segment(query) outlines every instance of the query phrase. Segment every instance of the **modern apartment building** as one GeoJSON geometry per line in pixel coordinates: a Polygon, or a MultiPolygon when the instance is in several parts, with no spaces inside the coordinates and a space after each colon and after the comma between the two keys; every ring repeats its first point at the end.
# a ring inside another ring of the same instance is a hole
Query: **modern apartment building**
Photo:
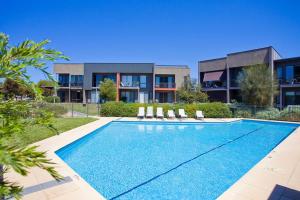
{"type": "Polygon", "coordinates": [[[295,57],[293,58],[289,58],[276,60],[274,61],[274,65],[276,73],[279,83],[279,94],[276,100],[277,105],[282,108],[287,106],[288,105],[300,105],[300,57],[295,57]]]}
{"type": "Polygon", "coordinates": [[[101,102],[102,100],[99,94],[99,84],[106,78],[113,80],[116,84],[117,90],[117,94],[116,101],[135,102],[146,103],[150,102],[171,103],[176,101],[176,91],[183,83],[190,73],[188,66],[174,65],[156,65],[153,63],[66,63],[56,63],[54,66],[54,73],[56,74],[59,86],[57,90],[57,96],[59,96],[62,102],[75,102],[92,103],[101,102]]]}
{"type": "Polygon", "coordinates": [[[275,100],[276,106],[282,108],[288,105],[300,104],[300,58],[292,58],[282,59],[281,55],[272,47],[266,47],[257,49],[233,53],[229,53],[226,57],[200,61],[198,63],[199,81],[202,86],[202,90],[207,93],[211,101],[232,102],[231,100],[242,101],[238,81],[238,77],[243,68],[251,65],[262,64],[269,66],[273,73],[279,80],[279,93],[275,100]]]}

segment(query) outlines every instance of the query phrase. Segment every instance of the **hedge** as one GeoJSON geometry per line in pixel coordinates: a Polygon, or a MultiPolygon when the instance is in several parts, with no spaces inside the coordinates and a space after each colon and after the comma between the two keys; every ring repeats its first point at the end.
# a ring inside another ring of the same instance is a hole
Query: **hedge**
{"type": "Polygon", "coordinates": [[[196,110],[202,110],[205,116],[209,118],[226,118],[231,117],[231,112],[229,108],[226,104],[222,103],[215,103],[181,104],[146,104],[134,103],[114,102],[108,102],[101,105],[100,112],[101,116],[110,117],[137,117],[138,107],[145,107],[145,112],[147,106],[153,106],[154,110],[154,114],[156,114],[156,107],[162,107],[166,118],[167,110],[175,110],[176,115],[178,115],[178,109],[183,108],[186,112],[189,117],[194,117],[196,110]]]}

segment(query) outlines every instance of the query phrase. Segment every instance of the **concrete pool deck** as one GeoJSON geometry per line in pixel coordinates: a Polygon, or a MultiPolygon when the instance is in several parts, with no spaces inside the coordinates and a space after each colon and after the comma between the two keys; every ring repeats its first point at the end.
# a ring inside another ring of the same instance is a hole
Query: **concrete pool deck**
{"type": "MultiPolygon", "coordinates": [[[[233,185],[218,198],[226,200],[231,199],[245,200],[254,199],[280,199],[284,200],[295,199],[300,199],[300,128],[297,128],[294,132],[243,176],[233,185]]],[[[46,172],[38,168],[34,168],[30,169],[30,173],[27,177],[23,177],[13,172],[8,173],[7,179],[12,182],[16,182],[24,187],[24,195],[22,199],[38,200],[51,199],[105,199],[55,154],[55,151],[72,142],[88,134],[94,130],[114,120],[119,121],[142,121],[136,118],[103,117],[98,120],[55,136],[46,139],[33,144],[39,146],[39,150],[47,151],[48,157],[56,163],[56,168],[59,173],[65,177],[65,181],[57,182],[46,172]]],[[[176,119],[172,120],[150,119],[141,120],[143,121],[199,122],[201,120],[189,119],[180,120],[176,119]]],[[[227,122],[239,120],[230,118],[231,119],[204,119],[203,122],[227,122]]]]}

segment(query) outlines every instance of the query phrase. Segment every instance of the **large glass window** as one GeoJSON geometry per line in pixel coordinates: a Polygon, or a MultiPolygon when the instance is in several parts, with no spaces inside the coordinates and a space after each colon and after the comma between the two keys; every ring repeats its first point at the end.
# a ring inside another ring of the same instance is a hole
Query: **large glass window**
{"type": "Polygon", "coordinates": [[[133,103],[131,102],[138,102],[138,95],[137,91],[121,91],[121,96],[120,94],[121,98],[121,101],[133,103]]]}
{"type": "Polygon", "coordinates": [[[122,75],[121,78],[121,86],[124,87],[140,87],[140,76],[136,75],[122,75]]]}
{"type": "Polygon", "coordinates": [[[294,79],[294,66],[286,66],[286,71],[285,78],[287,83],[293,83],[294,79]]]}
{"type": "Polygon", "coordinates": [[[285,105],[300,105],[300,91],[286,91],[285,94],[285,105]]]}
{"type": "Polygon", "coordinates": [[[64,87],[69,87],[69,74],[59,74],[58,77],[58,82],[59,86],[64,87]]]}
{"type": "Polygon", "coordinates": [[[161,103],[174,103],[175,99],[174,92],[156,92],[155,94],[155,98],[156,102],[161,103]]]}
{"type": "Polygon", "coordinates": [[[155,87],[160,88],[175,88],[175,76],[173,75],[157,75],[155,78],[155,87]]]}
{"type": "Polygon", "coordinates": [[[132,87],[139,87],[140,81],[140,77],[138,76],[132,76],[132,87]]]}
{"type": "Polygon", "coordinates": [[[140,88],[146,88],[147,86],[147,79],[145,75],[141,75],[140,78],[140,88]]]}
{"type": "Polygon", "coordinates": [[[299,85],[300,81],[300,66],[294,66],[294,79],[295,83],[298,83],[299,85]]]}
{"type": "Polygon", "coordinates": [[[238,67],[240,68],[231,68],[230,71],[230,87],[239,87],[239,78],[243,76],[243,71],[242,67],[238,67]]]}
{"type": "Polygon", "coordinates": [[[149,99],[149,93],[147,92],[139,92],[139,103],[148,103],[149,99]]]}
{"type": "Polygon", "coordinates": [[[71,75],[71,86],[77,86],[82,87],[83,85],[83,75],[71,75]]]}
{"type": "Polygon", "coordinates": [[[133,80],[131,75],[122,75],[121,82],[122,82],[122,86],[125,87],[132,87],[133,80]]]}
{"type": "Polygon", "coordinates": [[[104,81],[106,79],[110,79],[114,81],[115,83],[116,81],[116,75],[114,74],[93,74],[93,79],[92,86],[94,87],[98,87],[102,81],[104,81]]]}
{"type": "Polygon", "coordinates": [[[279,83],[282,83],[283,82],[282,78],[283,80],[283,70],[282,66],[278,66],[277,69],[277,76],[279,83]]]}

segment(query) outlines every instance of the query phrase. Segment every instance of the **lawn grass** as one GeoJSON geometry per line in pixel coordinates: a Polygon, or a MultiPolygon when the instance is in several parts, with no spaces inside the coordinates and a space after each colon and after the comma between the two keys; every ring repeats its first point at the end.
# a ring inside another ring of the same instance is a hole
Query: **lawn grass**
{"type": "MultiPolygon", "coordinates": [[[[14,145],[20,146],[22,147],[44,139],[53,136],[57,133],[52,131],[47,128],[39,126],[32,126],[27,128],[26,128],[25,132],[22,134],[15,135],[7,141],[9,144],[14,145]]],[[[80,126],[94,121],[98,119],[94,118],[91,118],[85,117],[87,118],[56,118],[54,122],[54,127],[58,130],[58,134],[72,129],[80,126]]]]}

